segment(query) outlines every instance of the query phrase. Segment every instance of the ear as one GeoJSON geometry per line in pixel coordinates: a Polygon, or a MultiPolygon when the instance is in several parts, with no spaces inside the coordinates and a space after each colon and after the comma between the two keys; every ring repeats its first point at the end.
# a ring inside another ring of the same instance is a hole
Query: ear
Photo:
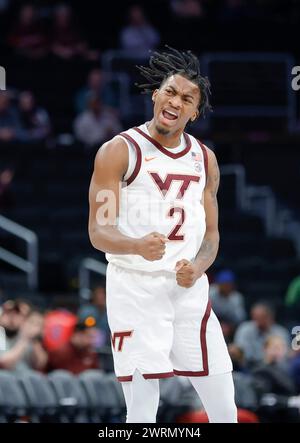
{"type": "Polygon", "coordinates": [[[199,116],[199,111],[197,110],[192,117],[191,120],[193,123],[199,116]]]}
{"type": "Polygon", "coordinates": [[[152,99],[153,103],[155,103],[155,99],[157,95],[158,91],[158,89],[155,89],[152,95],[152,99]]]}

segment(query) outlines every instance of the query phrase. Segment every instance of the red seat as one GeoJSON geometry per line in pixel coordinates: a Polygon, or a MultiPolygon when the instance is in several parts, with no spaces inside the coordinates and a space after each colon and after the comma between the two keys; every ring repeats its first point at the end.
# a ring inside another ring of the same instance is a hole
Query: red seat
{"type": "MultiPolygon", "coordinates": [[[[208,423],[209,421],[207,415],[204,410],[198,410],[196,411],[191,411],[181,415],[181,416],[177,417],[176,422],[181,423],[208,423]]],[[[259,419],[256,414],[248,410],[238,408],[238,423],[259,423],[259,419]]]]}

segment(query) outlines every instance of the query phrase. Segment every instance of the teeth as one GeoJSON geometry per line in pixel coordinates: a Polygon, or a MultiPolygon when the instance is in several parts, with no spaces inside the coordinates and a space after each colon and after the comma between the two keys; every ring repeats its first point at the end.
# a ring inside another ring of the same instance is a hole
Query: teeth
{"type": "Polygon", "coordinates": [[[177,118],[177,114],[174,113],[168,110],[165,111],[177,118]]]}

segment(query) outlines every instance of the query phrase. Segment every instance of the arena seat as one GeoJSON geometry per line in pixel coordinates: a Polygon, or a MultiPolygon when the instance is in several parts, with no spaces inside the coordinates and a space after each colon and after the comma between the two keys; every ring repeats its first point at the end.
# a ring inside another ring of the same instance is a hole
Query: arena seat
{"type": "Polygon", "coordinates": [[[13,373],[7,370],[0,370],[0,423],[16,421],[27,414],[28,410],[26,398],[24,393],[17,382],[17,380],[13,373]]]}
{"type": "Polygon", "coordinates": [[[59,406],[59,411],[60,421],[70,423],[75,422],[80,423],[84,423],[88,422],[88,417],[87,413],[88,405],[88,401],[84,390],[78,378],[68,371],[64,370],[56,370],[48,374],[48,379],[55,393],[59,406]]]}
{"type": "Polygon", "coordinates": [[[118,417],[120,413],[120,401],[119,396],[112,384],[107,382],[109,379],[103,371],[99,370],[86,370],[79,375],[79,379],[85,390],[89,403],[89,411],[92,422],[110,422],[121,421],[118,417]]]}
{"type": "Polygon", "coordinates": [[[115,400],[115,405],[112,411],[112,415],[116,417],[123,417],[123,418],[125,422],[126,406],[125,400],[121,384],[117,379],[114,373],[112,372],[110,373],[106,373],[106,384],[107,382],[109,388],[114,396],[115,400]]]}
{"type": "Polygon", "coordinates": [[[189,381],[183,378],[172,377],[160,380],[160,404],[158,414],[158,420],[161,422],[175,422],[177,416],[182,414],[192,409],[201,405],[197,394],[189,381]]]}
{"type": "Polygon", "coordinates": [[[35,371],[29,371],[29,370],[16,375],[19,382],[27,399],[28,405],[28,409],[32,418],[32,422],[54,422],[58,421],[59,404],[56,398],[55,393],[47,377],[44,375],[35,371]]]}

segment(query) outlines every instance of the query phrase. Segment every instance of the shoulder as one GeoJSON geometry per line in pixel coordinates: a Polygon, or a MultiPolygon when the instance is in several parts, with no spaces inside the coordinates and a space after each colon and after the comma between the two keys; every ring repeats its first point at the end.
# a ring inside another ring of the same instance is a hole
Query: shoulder
{"type": "Polygon", "coordinates": [[[106,174],[114,171],[121,174],[125,173],[128,167],[128,150],[127,145],[124,139],[118,135],[113,138],[102,145],[98,150],[95,158],[94,167],[94,172],[98,172],[102,174],[106,174]]]}
{"type": "Polygon", "coordinates": [[[100,161],[104,158],[111,158],[115,160],[113,161],[118,161],[119,158],[124,156],[128,155],[128,151],[126,141],[118,134],[110,140],[104,143],[98,150],[96,155],[95,162],[96,163],[100,161]]]}
{"type": "Polygon", "coordinates": [[[213,164],[217,161],[216,156],[213,150],[203,143],[201,141],[201,143],[207,154],[208,161],[209,165],[210,163],[213,164]]]}
{"type": "Polygon", "coordinates": [[[212,165],[216,163],[216,156],[213,150],[204,143],[199,139],[195,137],[190,134],[187,134],[191,140],[193,140],[201,147],[204,157],[208,158],[207,159],[208,165],[212,164],[212,165]]]}

